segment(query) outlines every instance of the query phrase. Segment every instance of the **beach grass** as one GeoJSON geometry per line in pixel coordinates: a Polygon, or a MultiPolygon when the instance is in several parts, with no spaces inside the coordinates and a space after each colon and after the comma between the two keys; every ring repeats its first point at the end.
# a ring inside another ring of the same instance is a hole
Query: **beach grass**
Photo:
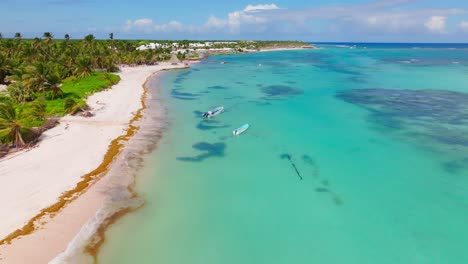
{"type": "Polygon", "coordinates": [[[73,107],[66,107],[66,103],[73,101],[77,107],[83,107],[86,103],[86,98],[90,95],[110,87],[119,82],[120,78],[118,75],[102,72],[93,72],[90,76],[80,79],[76,79],[75,77],[71,77],[65,80],[61,88],[63,92],[63,96],[59,98],[47,101],[46,114],[48,116],[62,116],[73,111],[73,107]]]}
{"type": "MultiPolygon", "coordinates": [[[[21,123],[22,127],[32,128],[33,127],[40,127],[45,123],[48,118],[60,117],[70,113],[74,113],[85,106],[87,97],[95,93],[109,88],[120,81],[120,77],[114,74],[103,72],[92,72],[89,76],[82,78],[70,77],[64,80],[62,86],[60,87],[63,92],[62,95],[55,98],[51,97],[51,93],[39,94],[36,96],[39,98],[34,101],[17,104],[12,104],[16,110],[18,119],[21,119],[21,123]],[[39,116],[37,112],[41,112],[40,108],[44,108],[42,112],[39,116]]],[[[7,134],[0,136],[0,142],[7,142],[7,134]]],[[[0,102],[9,101],[8,97],[0,95],[0,102]]]]}

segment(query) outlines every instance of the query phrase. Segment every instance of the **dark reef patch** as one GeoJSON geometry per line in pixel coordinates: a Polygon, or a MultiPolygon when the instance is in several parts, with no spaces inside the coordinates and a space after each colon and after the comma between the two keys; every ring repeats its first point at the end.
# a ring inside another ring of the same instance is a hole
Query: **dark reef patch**
{"type": "Polygon", "coordinates": [[[226,86],[216,85],[207,87],[208,89],[223,90],[228,89],[226,86]]]}
{"type": "Polygon", "coordinates": [[[203,161],[208,158],[215,157],[222,157],[226,154],[225,153],[226,144],[221,142],[215,143],[200,142],[195,144],[192,147],[196,150],[204,152],[196,156],[186,157],[177,157],[177,160],[181,161],[194,162],[199,162],[203,161]]]}
{"type": "Polygon", "coordinates": [[[227,128],[230,126],[228,125],[213,125],[218,122],[212,122],[212,120],[204,120],[200,122],[199,122],[197,126],[197,129],[204,130],[209,130],[216,129],[227,128]]]}
{"type": "Polygon", "coordinates": [[[468,159],[465,159],[461,160],[457,160],[445,162],[442,166],[445,171],[452,174],[458,174],[464,170],[465,170],[467,165],[468,165],[468,159]]]}
{"type": "Polygon", "coordinates": [[[181,89],[179,88],[175,88],[171,90],[171,96],[174,98],[182,100],[194,100],[198,99],[199,95],[197,94],[185,92],[180,92],[181,89]]]}
{"type": "MultiPolygon", "coordinates": [[[[468,94],[459,92],[442,90],[408,90],[376,89],[356,89],[339,92],[336,96],[345,101],[363,107],[369,111],[368,122],[383,133],[391,133],[407,140],[433,152],[452,156],[451,160],[460,158],[457,153],[468,153],[468,94]]],[[[455,172],[464,169],[457,163],[449,162],[441,165],[447,172],[455,172]]]]}
{"type": "Polygon", "coordinates": [[[312,176],[315,177],[319,177],[319,171],[318,166],[314,160],[313,158],[308,155],[305,154],[301,157],[303,161],[304,162],[309,165],[312,166],[312,176]]]}
{"type": "Polygon", "coordinates": [[[285,97],[299,95],[303,93],[301,89],[285,85],[271,85],[267,86],[261,87],[261,90],[267,97],[271,99],[285,97]]]}

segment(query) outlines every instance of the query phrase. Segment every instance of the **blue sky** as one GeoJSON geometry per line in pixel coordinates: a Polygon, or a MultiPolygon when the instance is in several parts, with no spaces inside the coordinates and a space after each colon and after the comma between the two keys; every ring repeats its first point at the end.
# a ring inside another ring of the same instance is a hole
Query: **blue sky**
{"type": "Polygon", "coordinates": [[[320,1],[286,0],[255,1],[251,0],[223,1],[192,0],[164,1],[153,0],[113,1],[83,0],[0,0],[1,13],[0,20],[0,31],[5,36],[11,36],[16,32],[21,32],[26,37],[41,36],[43,32],[50,31],[57,37],[61,37],[68,32],[73,38],[80,38],[87,34],[93,34],[101,38],[106,38],[109,32],[113,32],[116,38],[159,39],[288,39],[312,41],[409,42],[468,42],[468,0],[379,0],[375,1],[357,0],[324,0],[320,1]]]}

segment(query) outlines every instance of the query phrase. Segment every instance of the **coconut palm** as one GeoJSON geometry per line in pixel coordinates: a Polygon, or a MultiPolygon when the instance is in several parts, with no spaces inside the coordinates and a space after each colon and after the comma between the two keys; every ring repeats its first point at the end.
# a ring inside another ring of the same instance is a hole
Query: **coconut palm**
{"type": "Polygon", "coordinates": [[[73,73],[73,74],[79,78],[87,77],[88,76],[93,72],[92,61],[90,57],[86,56],[81,56],[77,58],[76,63],[76,67],[73,73]]]}
{"type": "Polygon", "coordinates": [[[31,107],[32,111],[31,112],[31,116],[38,120],[45,120],[46,108],[46,100],[44,96],[42,96],[38,98],[33,102],[32,101],[31,107]]]}
{"type": "Polygon", "coordinates": [[[0,50],[0,84],[4,84],[5,83],[5,79],[9,72],[9,63],[5,52],[1,52],[0,50]]]}
{"type": "Polygon", "coordinates": [[[50,32],[44,32],[43,37],[46,44],[48,44],[52,41],[53,37],[53,34],[50,32]]]}
{"type": "Polygon", "coordinates": [[[35,92],[28,87],[27,87],[21,82],[16,82],[11,84],[7,87],[7,91],[10,98],[14,103],[22,103],[30,101],[32,101],[35,95],[35,92]]]}
{"type": "Polygon", "coordinates": [[[5,103],[0,103],[0,137],[5,138],[7,142],[12,142],[18,147],[22,147],[25,145],[24,136],[30,132],[30,128],[28,128],[23,125],[24,121],[21,117],[16,111],[12,104],[8,102],[3,102],[5,103]]]}
{"type": "Polygon", "coordinates": [[[60,69],[56,66],[48,70],[46,77],[46,82],[44,83],[44,87],[46,91],[51,91],[53,96],[52,95],[52,99],[62,95],[63,91],[61,90],[60,85],[62,78],[60,71],[60,69]]]}
{"type": "Polygon", "coordinates": [[[68,41],[70,40],[70,35],[69,34],[65,34],[64,37],[65,40],[68,41]]]}
{"type": "Polygon", "coordinates": [[[14,36],[15,39],[17,40],[21,40],[22,38],[22,36],[20,32],[16,32],[14,36]]]}
{"type": "Polygon", "coordinates": [[[85,36],[83,44],[83,48],[84,48],[83,52],[92,52],[95,40],[95,39],[94,35],[90,34],[86,36],[85,36]]]}

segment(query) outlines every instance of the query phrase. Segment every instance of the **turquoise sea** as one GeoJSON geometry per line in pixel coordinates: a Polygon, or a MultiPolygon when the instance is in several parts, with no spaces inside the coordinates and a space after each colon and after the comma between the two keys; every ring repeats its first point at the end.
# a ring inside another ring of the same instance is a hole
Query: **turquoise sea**
{"type": "Polygon", "coordinates": [[[147,202],[144,207],[121,219],[108,230],[105,243],[98,257],[98,263],[126,264],[131,263],[197,264],[356,263],[388,264],[403,263],[468,263],[468,45],[409,45],[321,44],[319,50],[284,51],[220,56],[212,56],[188,70],[167,72],[153,89],[159,90],[167,111],[168,126],[156,150],[147,156],[136,181],[136,189],[147,202]],[[225,112],[209,120],[201,119],[202,112],[222,105],[226,108],[225,112]],[[232,130],[247,122],[252,126],[243,134],[233,138],[232,130]]]}

